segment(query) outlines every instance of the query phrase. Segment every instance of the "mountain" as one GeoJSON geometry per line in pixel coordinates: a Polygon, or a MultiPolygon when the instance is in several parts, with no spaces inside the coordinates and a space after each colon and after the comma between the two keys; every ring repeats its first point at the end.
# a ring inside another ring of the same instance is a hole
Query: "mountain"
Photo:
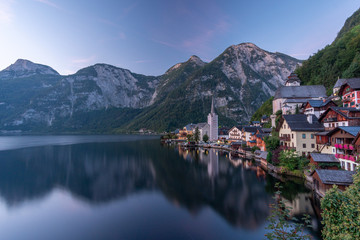
{"type": "Polygon", "coordinates": [[[23,78],[35,75],[59,75],[59,73],[50,67],[45,65],[37,64],[27,60],[22,59],[18,59],[16,62],[0,72],[0,77],[1,79],[10,78],[8,79],[17,78],[23,78]]]}
{"type": "Polygon", "coordinates": [[[360,8],[350,17],[346,21],[344,25],[333,42],[312,56],[307,60],[303,62],[302,66],[296,70],[296,72],[304,83],[309,85],[316,84],[324,85],[328,90],[329,95],[331,90],[338,78],[347,78],[360,77],[360,8]]]}
{"type": "Polygon", "coordinates": [[[229,47],[220,55],[210,63],[206,63],[196,56],[192,56],[185,62],[176,64],[160,76],[149,76],[133,73],[128,70],[105,64],[96,64],[80,70],[72,75],[62,76],[48,66],[33,63],[26,60],[19,60],[7,68],[0,72],[0,84],[5,87],[0,89],[0,130],[5,131],[58,132],[105,132],[131,130],[146,128],[158,131],[167,130],[173,130],[191,122],[204,122],[210,110],[211,98],[214,97],[216,109],[219,115],[220,125],[231,125],[240,122],[247,122],[258,107],[283,84],[285,79],[301,62],[284,54],[268,52],[249,42],[229,47]]]}
{"type": "Polygon", "coordinates": [[[140,126],[152,129],[170,130],[184,125],[190,122],[202,122],[206,121],[206,116],[210,112],[211,98],[214,97],[215,104],[221,125],[226,125],[230,126],[239,122],[245,123],[249,121],[251,116],[264,101],[274,94],[275,90],[281,85],[283,85],[286,78],[301,62],[298,60],[280,53],[271,53],[263,50],[251,43],[244,43],[229,47],[219,56],[211,62],[206,64],[199,59],[194,57],[190,58],[187,62],[175,65],[171,68],[162,76],[157,99],[151,107],[146,109],[133,121],[127,126],[131,129],[135,129],[140,126]],[[165,90],[166,94],[162,94],[165,90]]]}

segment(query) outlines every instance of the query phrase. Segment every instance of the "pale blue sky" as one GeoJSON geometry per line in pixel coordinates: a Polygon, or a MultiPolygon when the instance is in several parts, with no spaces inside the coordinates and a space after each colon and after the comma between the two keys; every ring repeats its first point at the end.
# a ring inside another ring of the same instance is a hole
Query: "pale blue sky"
{"type": "Polygon", "coordinates": [[[192,55],[197,55],[205,61],[211,61],[231,45],[246,42],[251,42],[268,51],[284,53],[303,60],[332,42],[347,18],[360,7],[359,1],[353,0],[231,0],[72,0],[0,0],[0,28],[1,32],[0,43],[0,69],[3,69],[20,58],[28,59],[34,62],[49,65],[62,74],[71,74],[84,67],[97,63],[106,63],[131,70],[136,73],[151,75],[160,75],[176,63],[185,61],[192,55]]]}

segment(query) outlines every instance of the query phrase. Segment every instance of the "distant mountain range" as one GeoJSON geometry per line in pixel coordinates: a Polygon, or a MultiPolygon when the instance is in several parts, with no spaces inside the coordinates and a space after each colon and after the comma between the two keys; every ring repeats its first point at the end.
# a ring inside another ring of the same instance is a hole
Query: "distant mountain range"
{"type": "Polygon", "coordinates": [[[258,107],[272,95],[301,61],[281,53],[272,53],[263,50],[250,42],[231,46],[210,63],[206,63],[196,56],[192,56],[188,61],[176,64],[160,76],[147,76],[133,73],[128,70],[105,64],[97,64],[80,70],[72,75],[62,76],[51,67],[20,59],[0,72],[0,129],[3,133],[14,132],[30,132],[35,133],[46,132],[69,133],[73,132],[84,133],[120,132],[145,128],[157,131],[173,130],[191,122],[206,122],[206,116],[210,110],[211,98],[214,97],[216,110],[219,115],[220,125],[230,125],[240,122],[247,122],[258,107]]]}

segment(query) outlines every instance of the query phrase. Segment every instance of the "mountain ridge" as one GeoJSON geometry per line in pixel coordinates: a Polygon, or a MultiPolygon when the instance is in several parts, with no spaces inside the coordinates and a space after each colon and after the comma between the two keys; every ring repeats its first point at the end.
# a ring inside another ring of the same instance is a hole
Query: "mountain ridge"
{"type": "MultiPolygon", "coordinates": [[[[0,120],[0,130],[9,131],[32,131],[40,129],[44,131],[98,131],[109,131],[136,130],[142,128],[146,128],[159,131],[170,130],[181,127],[189,122],[201,122],[206,121],[206,116],[210,108],[210,99],[214,96],[220,123],[224,125],[248,121],[258,105],[272,95],[278,86],[282,85],[287,76],[302,62],[285,54],[273,53],[263,50],[250,42],[231,46],[209,63],[204,62],[197,55],[192,55],[187,61],[173,65],[161,76],[150,76],[134,73],[129,70],[117,67],[109,64],[99,63],[80,69],[74,74],[64,76],[57,74],[45,74],[46,71],[36,71],[32,69],[52,69],[48,66],[39,64],[30,68],[31,73],[20,77],[14,73],[13,81],[23,84],[25,78],[36,86],[25,99],[13,98],[8,94],[2,99],[0,91],[0,118],[2,111],[5,118],[0,120]],[[13,109],[9,114],[5,114],[6,109],[13,109]]],[[[11,71],[25,72],[27,66],[19,60],[17,69],[12,67],[11,71]]],[[[2,76],[0,71],[0,83],[4,82],[6,78],[2,76]]],[[[11,90],[13,94],[20,96],[15,88],[11,90]]]]}

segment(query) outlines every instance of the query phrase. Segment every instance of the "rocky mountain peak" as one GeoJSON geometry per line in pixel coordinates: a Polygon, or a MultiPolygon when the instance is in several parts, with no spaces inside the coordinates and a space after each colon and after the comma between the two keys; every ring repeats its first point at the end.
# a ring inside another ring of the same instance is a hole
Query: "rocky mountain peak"
{"type": "Polygon", "coordinates": [[[204,66],[206,63],[201,60],[198,56],[194,55],[193,55],[189,58],[188,62],[192,62],[199,66],[204,66]]]}
{"type": "Polygon", "coordinates": [[[6,68],[2,71],[0,71],[0,77],[4,78],[25,77],[26,77],[38,74],[49,75],[59,75],[59,73],[50,67],[45,65],[34,63],[28,60],[24,59],[18,59],[15,63],[6,68]]]}

